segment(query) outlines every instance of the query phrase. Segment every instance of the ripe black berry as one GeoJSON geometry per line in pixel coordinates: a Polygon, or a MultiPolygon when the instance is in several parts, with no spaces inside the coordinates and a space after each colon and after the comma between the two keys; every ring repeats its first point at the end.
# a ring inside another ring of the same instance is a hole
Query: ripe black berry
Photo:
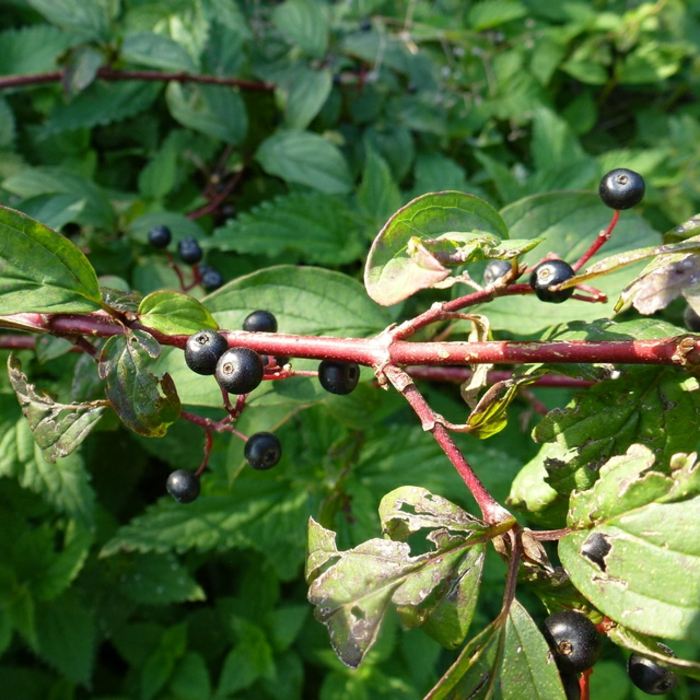
{"type": "Polygon", "coordinates": [[[677,682],[677,676],[670,670],[660,665],[655,661],[638,654],[632,653],[628,660],[627,668],[628,674],[634,685],[647,694],[656,695],[662,695],[674,688],[677,682]]]}
{"type": "Polygon", "coordinates": [[[180,469],[169,474],[166,484],[166,488],[170,495],[176,500],[181,503],[189,503],[195,500],[198,496],[200,492],[200,483],[198,478],[191,472],[180,469]]]}
{"type": "Polygon", "coordinates": [[[491,260],[486,267],[483,274],[483,283],[485,286],[489,286],[493,284],[511,270],[511,263],[506,260],[491,260]]]}
{"type": "Polygon", "coordinates": [[[561,679],[564,689],[566,697],[566,700],[580,700],[580,686],[578,676],[574,673],[569,672],[565,673],[561,673],[561,679]]]}
{"type": "Polygon", "coordinates": [[[152,228],[148,233],[148,241],[151,246],[158,249],[164,249],[170,244],[172,236],[170,229],[163,225],[159,225],[152,228]]]}
{"type": "Polygon", "coordinates": [[[202,258],[203,254],[202,250],[197,241],[193,238],[189,237],[180,241],[178,245],[178,253],[181,260],[187,264],[193,265],[199,262],[202,258]]]}
{"type": "Polygon", "coordinates": [[[323,360],[319,366],[319,380],[323,388],[330,393],[339,394],[348,394],[354,390],[359,380],[359,366],[355,363],[350,363],[327,360],[323,360]]]}
{"type": "Polygon", "coordinates": [[[264,310],[257,310],[252,312],[244,319],[243,326],[243,330],[254,332],[277,332],[277,320],[273,314],[264,310]]]}
{"type": "Polygon", "coordinates": [[[281,457],[281,445],[278,439],[274,434],[267,432],[260,432],[251,436],[246,443],[244,450],[245,458],[252,467],[259,470],[264,470],[269,469],[276,465],[281,457]]]}
{"type": "Polygon", "coordinates": [[[216,366],[215,373],[216,380],[223,389],[232,394],[242,394],[249,393],[259,385],[263,377],[263,364],[259,355],[252,350],[245,348],[230,348],[220,357],[216,366]]]}
{"type": "Polygon", "coordinates": [[[187,366],[193,371],[202,375],[211,375],[215,373],[217,363],[220,358],[228,348],[228,344],[225,338],[220,334],[212,330],[203,330],[190,336],[187,341],[184,354],[187,366]]]}
{"type": "Polygon", "coordinates": [[[693,332],[700,332],[700,316],[694,311],[692,307],[688,306],[684,309],[683,319],[684,323],[687,329],[693,332]]]}
{"type": "Polygon", "coordinates": [[[631,208],[641,201],[645,192],[645,183],[643,177],[638,173],[628,169],[620,168],[611,171],[604,175],[599,186],[599,195],[604,204],[614,209],[619,210],[631,208]]]}
{"type": "Polygon", "coordinates": [[[560,303],[568,299],[575,292],[573,287],[555,291],[548,288],[561,283],[571,278],[575,274],[573,268],[564,261],[559,259],[545,261],[537,265],[533,270],[530,277],[529,283],[539,299],[546,302],[556,303],[560,303]]]}
{"type": "Polygon", "coordinates": [[[554,613],[544,620],[544,635],[553,651],[555,659],[560,669],[564,672],[578,673],[591,667],[596,661],[600,651],[601,639],[593,623],[584,614],[570,610],[554,613]]]}
{"type": "Polygon", "coordinates": [[[206,291],[214,291],[223,285],[223,278],[220,272],[214,268],[208,267],[202,271],[200,266],[201,279],[200,281],[202,288],[206,291]]]}

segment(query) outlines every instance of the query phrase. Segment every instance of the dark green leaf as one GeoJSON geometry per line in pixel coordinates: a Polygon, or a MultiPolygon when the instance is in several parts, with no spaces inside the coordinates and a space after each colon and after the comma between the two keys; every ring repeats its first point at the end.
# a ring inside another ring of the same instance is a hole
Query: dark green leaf
{"type": "Polygon", "coordinates": [[[185,334],[189,335],[204,329],[218,329],[218,324],[211,314],[199,301],[184,293],[172,291],[164,290],[154,292],[144,297],[139,306],[138,311],[141,323],[145,326],[169,335],[185,334]]]}
{"type": "Polygon", "coordinates": [[[4,48],[0,54],[0,75],[12,75],[31,74],[56,69],[56,59],[70,46],[80,42],[80,37],[62,31],[56,27],[43,24],[38,24],[15,30],[7,30],[0,33],[0,44],[4,48]]]}
{"type": "Polygon", "coordinates": [[[111,12],[109,0],[96,0],[87,4],[79,0],[27,0],[28,4],[47,19],[51,23],[72,31],[79,35],[84,39],[103,38],[107,30],[111,12]]]}
{"type": "Polygon", "coordinates": [[[63,227],[66,223],[78,221],[86,205],[86,199],[73,194],[45,194],[23,200],[18,206],[22,212],[52,229],[57,230],[63,227]]]}
{"type": "Polygon", "coordinates": [[[160,378],[151,373],[149,365],[160,355],[160,345],[148,333],[136,330],[123,335],[111,337],[104,345],[100,360],[99,369],[100,377],[106,381],[106,394],[112,406],[124,424],[135,432],[148,437],[162,437],[166,432],[169,425],[177,419],[180,411],[180,404],[174,384],[169,375],[165,374],[160,378]]]}
{"type": "Polygon", "coordinates": [[[104,54],[89,46],[81,46],[72,51],[65,67],[62,82],[64,89],[68,95],[72,96],[81,92],[89,86],[94,81],[97,76],[98,71],[104,61],[104,54]]]}
{"type": "Polygon", "coordinates": [[[275,76],[276,94],[285,112],[285,124],[291,129],[304,130],[317,115],[323,106],[331,91],[332,85],[332,73],[328,70],[315,70],[303,65],[293,65],[287,70],[275,76]]]}
{"type": "Polygon", "coordinates": [[[60,404],[45,394],[39,394],[34,385],[30,384],[21,369],[21,364],[15,356],[11,355],[8,359],[8,374],[24,415],[38,445],[43,450],[43,455],[48,462],[53,463],[57,458],[65,457],[75,450],[88,435],[101,418],[106,406],[104,401],[75,404],[60,404]]]}
{"type": "Polygon", "coordinates": [[[263,631],[256,625],[243,619],[234,619],[233,624],[238,639],[236,644],[224,661],[219,682],[218,693],[224,697],[243,689],[250,687],[254,682],[261,678],[274,679],[275,669],[273,657],[273,651],[263,631]]]}
{"type": "Polygon", "coordinates": [[[194,72],[197,68],[189,54],[182,45],[165,35],[149,32],[134,32],[126,35],[121,46],[121,57],[125,61],[166,70],[175,71],[194,72]]]}
{"type": "Polygon", "coordinates": [[[78,312],[93,311],[100,307],[101,298],[95,272],[87,259],[79,249],[65,238],[19,212],[0,206],[0,314],[10,314],[24,312],[78,312]]]}
{"type": "Polygon", "coordinates": [[[362,180],[358,188],[357,197],[359,203],[377,224],[385,221],[401,204],[401,193],[385,160],[369,146],[367,150],[362,180]]]}
{"type": "Polygon", "coordinates": [[[286,0],[283,4],[275,8],[272,21],[289,42],[298,46],[309,55],[320,57],[326,51],[328,27],[323,5],[315,0],[286,0]]]}
{"type": "Polygon", "coordinates": [[[449,241],[458,237],[460,242],[466,242],[469,237],[481,235],[495,239],[508,238],[508,230],[500,215],[486,202],[472,195],[449,191],[424,195],[413,200],[403,207],[388,220],[373,242],[365,268],[365,286],[370,297],[382,305],[391,305],[406,298],[417,291],[430,287],[446,279],[451,272],[428,251],[415,247],[429,241],[449,241]]]}
{"type": "Polygon", "coordinates": [[[176,700],[198,700],[212,697],[211,686],[207,665],[203,656],[199,653],[189,651],[179,661],[171,678],[169,688],[176,700]]]}
{"type": "Polygon", "coordinates": [[[333,144],[318,134],[302,131],[280,130],[263,141],[256,154],[256,158],[267,173],[281,178],[290,183],[301,184],[329,194],[339,194],[348,192],[352,186],[352,177],[344,157],[340,150],[333,144]]]}

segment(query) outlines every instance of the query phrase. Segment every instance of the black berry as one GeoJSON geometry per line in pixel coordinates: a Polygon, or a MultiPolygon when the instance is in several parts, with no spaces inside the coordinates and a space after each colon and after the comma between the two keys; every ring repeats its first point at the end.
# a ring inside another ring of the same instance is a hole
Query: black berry
{"type": "Polygon", "coordinates": [[[544,620],[544,634],[554,654],[555,659],[559,667],[563,672],[576,673],[583,671],[591,667],[597,659],[600,651],[601,638],[592,622],[584,614],[571,610],[554,613],[544,620]]]}
{"type": "Polygon", "coordinates": [[[148,241],[151,246],[158,249],[164,249],[170,244],[172,237],[170,229],[163,225],[159,225],[152,228],[148,233],[148,241]]]}
{"type": "Polygon", "coordinates": [[[202,250],[197,241],[193,238],[189,237],[182,240],[178,243],[178,253],[181,260],[187,264],[193,265],[201,261],[203,254],[202,250]]]}
{"type": "Polygon", "coordinates": [[[273,314],[264,310],[257,310],[252,312],[244,319],[243,326],[243,330],[254,332],[277,332],[277,320],[273,314]]]}
{"type": "Polygon", "coordinates": [[[550,289],[551,286],[557,285],[571,278],[575,274],[573,268],[564,261],[559,259],[548,260],[538,264],[533,270],[530,277],[529,283],[539,299],[546,302],[556,303],[560,303],[568,299],[575,292],[573,287],[555,291],[550,289]]]}
{"type": "Polygon", "coordinates": [[[231,348],[222,354],[216,366],[215,375],[217,381],[222,388],[231,394],[242,394],[249,393],[259,385],[263,377],[263,364],[260,356],[252,350],[245,348],[231,348]]]}
{"type": "Polygon", "coordinates": [[[499,279],[509,272],[511,271],[511,262],[504,260],[492,260],[487,265],[483,274],[483,283],[485,286],[489,286],[495,283],[499,279]]]}
{"type": "Polygon", "coordinates": [[[684,309],[683,319],[684,323],[687,329],[693,332],[700,332],[700,316],[694,311],[692,307],[688,306],[684,309]]]}
{"type": "Polygon", "coordinates": [[[200,483],[198,478],[191,472],[180,469],[171,473],[168,477],[166,484],[166,488],[169,494],[176,500],[181,503],[189,503],[195,500],[198,496],[200,492],[200,483]]]}
{"type": "Polygon", "coordinates": [[[218,360],[228,348],[228,344],[225,338],[220,334],[212,330],[203,330],[190,336],[187,341],[184,354],[187,366],[193,371],[202,375],[211,375],[215,373],[218,360]]]}
{"type": "Polygon", "coordinates": [[[251,436],[246,443],[244,450],[245,459],[254,468],[260,470],[270,469],[278,463],[281,457],[281,445],[278,439],[274,434],[267,432],[260,432],[251,436]]]}
{"type": "Polygon", "coordinates": [[[611,171],[604,175],[599,186],[599,195],[604,204],[614,209],[619,210],[631,208],[641,201],[645,192],[645,183],[643,177],[638,173],[628,169],[620,168],[611,171]]]}
{"type": "Polygon", "coordinates": [[[580,700],[580,686],[578,676],[577,674],[570,672],[561,673],[561,679],[567,700],[580,700]]]}
{"type": "Polygon", "coordinates": [[[319,366],[319,380],[323,388],[330,393],[339,394],[348,394],[354,390],[359,380],[359,366],[355,363],[350,363],[327,360],[323,360],[319,366]]]}
{"type": "Polygon", "coordinates": [[[200,281],[202,288],[206,291],[214,291],[223,285],[223,278],[220,272],[214,268],[208,267],[204,270],[202,270],[200,265],[201,280],[200,281]]]}
{"type": "Polygon", "coordinates": [[[632,653],[628,660],[627,668],[628,674],[634,685],[647,694],[656,695],[661,695],[666,693],[673,689],[677,682],[677,677],[672,671],[660,665],[655,661],[638,654],[632,653]]]}

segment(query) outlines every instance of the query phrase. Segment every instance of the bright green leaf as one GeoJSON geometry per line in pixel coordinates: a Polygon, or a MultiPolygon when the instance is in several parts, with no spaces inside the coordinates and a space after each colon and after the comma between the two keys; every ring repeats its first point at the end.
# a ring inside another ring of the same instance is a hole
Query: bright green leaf
{"type": "Polygon", "coordinates": [[[152,328],[162,333],[170,335],[185,334],[189,335],[204,329],[218,329],[218,324],[209,311],[196,299],[184,293],[165,290],[153,292],[144,297],[139,306],[138,311],[141,323],[148,328],[152,328]]]}

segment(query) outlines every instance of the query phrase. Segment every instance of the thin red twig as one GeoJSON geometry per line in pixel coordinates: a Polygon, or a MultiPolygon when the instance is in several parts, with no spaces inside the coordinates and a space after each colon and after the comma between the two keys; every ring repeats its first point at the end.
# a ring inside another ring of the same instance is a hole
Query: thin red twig
{"type": "Polygon", "coordinates": [[[598,235],[587,251],[571,266],[576,272],[583,267],[598,251],[609,239],[618,222],[620,214],[619,210],[614,210],[611,220],[606,228],[598,234],[598,235]]]}

